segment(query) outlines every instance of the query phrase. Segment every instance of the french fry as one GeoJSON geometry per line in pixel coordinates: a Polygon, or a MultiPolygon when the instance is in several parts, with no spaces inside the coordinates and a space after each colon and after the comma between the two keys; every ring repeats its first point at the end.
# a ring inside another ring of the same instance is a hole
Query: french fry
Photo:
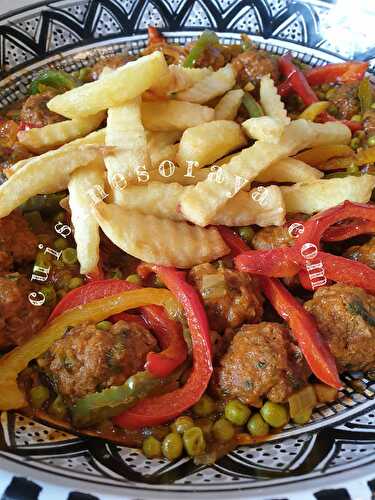
{"type": "Polygon", "coordinates": [[[184,168],[176,167],[172,175],[167,177],[168,176],[163,175],[162,169],[156,168],[149,173],[149,177],[148,181],[150,182],[154,181],[169,184],[175,182],[185,186],[195,185],[200,181],[205,180],[211,171],[210,167],[201,169],[196,168],[195,169],[193,165],[190,172],[190,168],[184,168]]]}
{"type": "Polygon", "coordinates": [[[263,109],[268,116],[276,119],[284,125],[288,125],[290,123],[290,119],[287,115],[287,112],[279,94],[278,95],[277,89],[273,80],[269,75],[261,77],[260,88],[260,101],[263,109]]]}
{"type": "Polygon", "coordinates": [[[276,144],[280,141],[285,128],[285,124],[279,119],[268,116],[261,116],[248,119],[242,123],[242,127],[246,130],[248,137],[265,142],[276,144]]]}
{"type": "Polygon", "coordinates": [[[296,155],[296,159],[303,161],[312,166],[318,166],[331,159],[331,158],[354,157],[355,155],[353,150],[350,146],[341,144],[330,144],[328,145],[320,146],[309,149],[300,153],[296,155]]]}
{"type": "Polygon", "coordinates": [[[176,98],[179,100],[203,104],[214,98],[222,95],[229,90],[235,85],[236,77],[235,72],[230,64],[228,64],[223,68],[222,68],[196,83],[194,86],[187,90],[183,91],[177,93],[176,98]]]}
{"type": "Polygon", "coordinates": [[[241,89],[229,90],[223,97],[222,97],[218,103],[215,108],[215,120],[234,120],[238,112],[240,106],[242,102],[242,98],[245,92],[241,89]]]}
{"type": "MultiPolygon", "coordinates": [[[[131,179],[137,178],[137,167],[144,166],[147,170],[150,166],[150,161],[148,153],[146,135],[141,120],[140,97],[137,97],[120,106],[108,109],[108,115],[105,141],[107,146],[115,146],[116,148],[113,154],[107,155],[104,160],[108,173],[108,178],[109,184],[113,187],[131,179]]],[[[118,189],[114,189],[114,199],[116,200],[118,189]]]]}
{"type": "Polygon", "coordinates": [[[108,205],[102,202],[97,204],[94,210],[96,218],[102,230],[112,242],[127,253],[146,262],[182,268],[189,268],[200,263],[209,262],[227,254],[229,250],[216,228],[203,229],[184,222],[176,222],[165,219],[160,219],[151,215],[146,215],[133,211],[128,211],[117,205],[112,204],[108,205]]]}
{"type": "Polygon", "coordinates": [[[212,163],[219,158],[240,147],[245,145],[247,141],[241,129],[240,125],[232,121],[226,120],[217,120],[198,125],[185,130],[180,141],[176,160],[180,166],[185,167],[188,161],[196,161],[200,168],[212,163]]]}
{"type": "Polygon", "coordinates": [[[142,102],[142,120],[145,128],[152,131],[174,131],[179,130],[183,131],[188,128],[198,125],[202,123],[212,121],[215,114],[214,109],[197,104],[172,100],[167,101],[149,102],[142,102]]]}
{"type": "Polygon", "coordinates": [[[105,141],[105,128],[97,131],[93,132],[82,138],[76,139],[68,143],[53,151],[49,151],[40,155],[36,157],[29,158],[24,160],[21,160],[5,170],[6,174],[8,178],[15,174],[19,170],[29,163],[30,161],[34,161],[38,158],[42,163],[45,159],[46,162],[54,160],[54,153],[59,154],[73,148],[73,149],[83,145],[104,145],[105,141]]]}
{"type": "Polygon", "coordinates": [[[168,72],[156,83],[149,89],[156,95],[162,96],[188,89],[196,83],[211,74],[212,70],[209,68],[188,68],[178,65],[168,65],[168,72]]]}
{"type": "Polygon", "coordinates": [[[281,226],[285,221],[285,216],[286,212],[284,200],[279,187],[274,185],[262,188],[262,191],[256,188],[247,193],[243,191],[239,192],[236,196],[229,200],[226,205],[219,210],[214,217],[213,224],[232,226],[244,226],[254,224],[263,227],[271,225],[281,226]]]}
{"type": "Polygon", "coordinates": [[[370,200],[372,192],[375,186],[375,177],[367,174],[359,177],[355,176],[349,176],[342,178],[323,179],[310,182],[296,184],[292,186],[284,187],[280,188],[284,198],[287,212],[300,212],[310,214],[321,211],[341,203],[346,200],[362,203],[366,203],[370,200]]]}
{"type": "Polygon", "coordinates": [[[296,153],[300,150],[306,148],[315,137],[316,133],[305,120],[297,120],[288,125],[279,144],[271,144],[258,141],[253,145],[232,158],[228,164],[223,167],[220,182],[215,182],[209,177],[195,186],[183,195],[181,199],[181,209],[186,218],[198,225],[204,226],[210,223],[216,214],[226,203],[228,199],[244,188],[271,164],[283,158],[296,153]]]}
{"type": "MultiPolygon", "coordinates": [[[[271,225],[280,225],[284,223],[285,215],[285,204],[280,189],[276,186],[267,186],[260,193],[258,188],[254,189],[249,193],[241,192],[227,202],[225,206],[213,217],[212,224],[221,224],[231,226],[237,226],[255,224],[262,226],[271,225]]],[[[178,208],[179,201],[182,195],[188,188],[176,183],[164,184],[160,182],[150,182],[143,186],[130,186],[121,192],[121,198],[118,198],[117,203],[124,208],[159,217],[179,221],[186,220],[178,208]]]]}
{"type": "Polygon", "coordinates": [[[351,139],[351,132],[349,128],[342,123],[338,122],[328,122],[323,124],[319,123],[312,122],[308,122],[310,125],[312,131],[314,132],[315,136],[312,140],[309,145],[310,148],[327,145],[335,144],[348,144],[351,139]]]}
{"type": "Polygon", "coordinates": [[[18,132],[17,137],[19,142],[25,146],[31,151],[37,153],[52,149],[70,142],[75,139],[80,138],[85,136],[97,128],[103,120],[105,116],[105,112],[100,112],[95,115],[81,118],[77,118],[60,122],[50,124],[40,128],[34,128],[27,130],[18,132]]]}
{"type": "Polygon", "coordinates": [[[169,159],[168,160],[174,161],[176,157],[178,146],[176,143],[181,137],[181,131],[159,132],[146,131],[146,135],[148,152],[150,157],[151,163],[153,169],[158,167],[162,161],[169,159]]]}
{"type": "Polygon", "coordinates": [[[138,96],[154,84],[167,73],[168,70],[166,62],[161,52],[156,51],[151,54],[142,57],[134,61],[129,62],[109,73],[95,82],[91,82],[75,88],[64,93],[56,96],[48,102],[48,108],[53,111],[69,118],[81,117],[91,115],[108,108],[119,106],[125,102],[138,96]]]}
{"type": "Polygon", "coordinates": [[[105,179],[103,161],[97,161],[73,171],[68,185],[69,193],[69,205],[71,212],[71,218],[74,228],[74,236],[76,243],[78,260],[80,264],[80,270],[81,274],[96,272],[99,260],[99,247],[100,241],[99,230],[99,226],[92,212],[93,205],[95,204],[95,197],[99,198],[100,188],[104,193],[105,179]]]}
{"type": "Polygon", "coordinates": [[[323,177],[323,173],[319,170],[301,161],[294,158],[286,158],[280,160],[277,162],[272,164],[256,178],[256,182],[291,182],[295,183],[316,180],[323,177]]]}
{"type": "Polygon", "coordinates": [[[100,161],[102,154],[100,150],[100,146],[94,145],[82,145],[74,148],[72,147],[58,150],[54,150],[37,157],[33,158],[11,176],[5,183],[0,186],[0,218],[7,216],[16,208],[33,196],[39,194],[47,194],[56,192],[67,188],[70,176],[73,171],[94,161],[100,161]]]}

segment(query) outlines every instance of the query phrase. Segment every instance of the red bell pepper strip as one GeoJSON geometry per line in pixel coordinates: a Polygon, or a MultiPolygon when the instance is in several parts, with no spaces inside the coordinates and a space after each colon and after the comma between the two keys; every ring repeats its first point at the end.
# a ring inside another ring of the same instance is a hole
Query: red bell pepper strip
{"type": "Polygon", "coordinates": [[[165,38],[161,34],[156,27],[152,26],[148,26],[147,31],[148,29],[148,46],[154,45],[155,44],[159,44],[166,43],[166,42],[165,38]]]}
{"type": "Polygon", "coordinates": [[[375,233],[375,221],[371,221],[359,219],[355,219],[349,223],[344,223],[339,225],[335,225],[328,228],[323,235],[322,240],[328,242],[341,241],[357,236],[364,234],[375,233]]]}
{"type": "Polygon", "coordinates": [[[348,127],[349,127],[352,132],[355,132],[360,130],[364,127],[362,122],[357,122],[349,120],[339,120],[334,117],[328,113],[327,112],[323,112],[318,116],[316,121],[320,123],[333,122],[338,122],[342,123],[348,127]]]}
{"type": "Polygon", "coordinates": [[[232,252],[232,255],[235,256],[235,255],[247,252],[250,250],[248,246],[242,238],[238,234],[238,233],[229,227],[220,225],[221,226],[217,226],[218,230],[219,230],[221,235],[225,240],[228,244],[228,245],[232,252]]]}
{"type": "Polygon", "coordinates": [[[300,97],[306,106],[318,101],[319,100],[307,81],[305,76],[302,71],[293,64],[292,59],[290,54],[286,54],[279,59],[279,67],[281,72],[285,77],[290,84],[295,93],[300,97]]]}
{"type": "MultiPolygon", "coordinates": [[[[287,321],[312,371],[320,380],[329,385],[338,388],[342,386],[339,378],[335,361],[326,344],[319,332],[315,321],[312,315],[305,310],[302,306],[277,279],[261,276],[260,281],[263,291],[275,309],[285,321],[287,321]]],[[[220,233],[224,240],[231,249],[233,254],[236,254],[243,249],[243,242],[240,237],[232,233],[231,238],[227,239],[226,233],[219,228],[220,233]],[[231,245],[235,238],[239,240],[236,245],[231,245]]]]}
{"type": "Polygon", "coordinates": [[[263,291],[268,299],[279,314],[289,325],[293,334],[297,341],[312,371],[318,379],[330,386],[334,387],[338,389],[342,387],[334,358],[330,351],[328,346],[320,334],[314,318],[282,284],[278,280],[262,276],[260,279],[263,291]]]}
{"type": "MultiPolygon", "coordinates": [[[[171,373],[186,360],[187,354],[187,347],[185,343],[180,325],[169,317],[163,308],[159,306],[152,305],[141,308],[144,321],[142,327],[146,323],[154,332],[163,350],[158,353],[149,353],[147,357],[146,368],[149,372],[156,376],[166,376],[171,373]]],[[[49,322],[67,310],[77,306],[85,304],[94,300],[119,293],[123,291],[132,290],[142,288],[137,285],[130,283],[124,280],[103,280],[99,281],[94,281],[73,290],[64,296],[52,312],[49,318],[49,322]]],[[[121,319],[125,319],[127,313],[122,313],[121,319]]],[[[142,319],[138,318],[138,323],[142,319]]]]}
{"type": "Polygon", "coordinates": [[[309,84],[313,86],[338,82],[349,83],[362,80],[368,67],[368,62],[356,61],[349,61],[347,62],[330,64],[310,69],[304,72],[306,78],[309,84]]]}
{"type": "Polygon", "coordinates": [[[290,251],[292,247],[279,247],[269,250],[249,250],[245,253],[243,253],[235,258],[235,263],[238,270],[260,275],[266,275],[270,277],[281,278],[291,277],[298,273],[300,269],[299,260],[294,257],[294,252],[290,251]]]}
{"type": "Polygon", "coordinates": [[[278,94],[283,97],[287,96],[293,89],[293,88],[290,81],[289,80],[285,80],[280,84],[278,86],[278,94]]]}
{"type": "Polygon", "coordinates": [[[185,385],[169,393],[144,399],[122,414],[114,418],[115,424],[121,427],[133,429],[149,426],[159,425],[172,420],[197,402],[203,394],[207,387],[213,371],[211,347],[208,320],[201,300],[197,292],[184,278],[184,274],[174,269],[160,266],[152,266],[154,270],[183,306],[191,334],[193,355],[193,367],[190,375],[185,385]]]}

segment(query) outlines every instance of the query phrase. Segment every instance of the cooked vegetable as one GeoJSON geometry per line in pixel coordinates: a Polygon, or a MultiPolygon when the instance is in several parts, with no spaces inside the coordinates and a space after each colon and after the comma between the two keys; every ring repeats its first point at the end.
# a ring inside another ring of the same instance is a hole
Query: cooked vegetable
{"type": "Polygon", "coordinates": [[[162,450],[160,441],[153,436],[149,436],[143,441],[142,450],[146,457],[151,459],[156,458],[158,458],[162,456],[162,450]]]}
{"type": "Polygon", "coordinates": [[[307,107],[299,116],[300,119],[304,119],[308,120],[313,121],[317,118],[318,115],[327,110],[327,109],[330,105],[329,101],[317,101],[319,102],[314,102],[307,107]]]}
{"type": "Polygon", "coordinates": [[[45,86],[54,88],[58,90],[68,90],[72,89],[77,86],[77,82],[74,78],[64,71],[58,70],[49,69],[40,73],[37,77],[33,79],[30,85],[30,94],[36,94],[41,93],[40,86],[45,87],[45,86]]]}
{"type": "Polygon", "coordinates": [[[32,407],[38,409],[40,409],[49,398],[50,397],[50,393],[47,387],[46,387],[42,385],[39,385],[32,388],[29,395],[30,397],[30,402],[32,407]]]}
{"type": "Polygon", "coordinates": [[[320,403],[324,403],[331,402],[336,400],[338,395],[338,391],[334,388],[331,387],[324,384],[314,384],[313,386],[318,400],[320,403]]]}
{"type": "Polygon", "coordinates": [[[288,423],[289,419],[287,408],[283,405],[267,401],[262,407],[260,411],[262,417],[271,427],[278,428],[285,426],[288,423]]]}
{"type": "Polygon", "coordinates": [[[193,420],[191,417],[183,415],[183,416],[178,417],[175,421],[171,426],[171,429],[175,432],[182,434],[188,429],[189,429],[195,425],[193,420]]]}
{"type": "Polygon", "coordinates": [[[368,62],[356,61],[349,61],[342,63],[327,64],[319,67],[308,69],[305,73],[305,77],[311,86],[315,86],[330,83],[334,83],[338,81],[347,83],[352,82],[361,81],[368,67],[368,62]]]}
{"type": "Polygon", "coordinates": [[[183,66],[188,68],[193,67],[206,48],[210,45],[219,45],[219,40],[215,32],[210,31],[206,29],[199,37],[190,51],[183,64],[183,66]]]}
{"type": "Polygon", "coordinates": [[[288,398],[290,415],[293,419],[297,418],[302,415],[305,415],[305,412],[311,411],[315,407],[317,403],[317,398],[314,389],[312,385],[308,385],[297,392],[293,394],[288,398]]]}
{"type": "Polygon", "coordinates": [[[178,459],[182,455],[183,451],[184,443],[183,445],[183,440],[179,434],[174,432],[167,435],[164,439],[162,443],[162,450],[164,457],[171,461],[178,459]]]}
{"type": "Polygon", "coordinates": [[[252,411],[245,405],[238,400],[231,400],[226,404],[224,414],[226,419],[232,423],[239,426],[245,425],[249,418],[252,411]]]}
{"type": "Polygon", "coordinates": [[[225,418],[221,418],[215,422],[212,428],[212,432],[215,439],[220,442],[226,442],[231,440],[234,436],[235,430],[231,422],[230,422],[225,418]]]}
{"type": "Polygon", "coordinates": [[[197,456],[203,453],[206,448],[206,444],[204,436],[202,431],[200,427],[195,426],[188,429],[184,432],[183,437],[183,441],[185,449],[188,455],[192,457],[197,456]]]}
{"type": "Polygon", "coordinates": [[[319,101],[314,92],[311,88],[302,71],[293,64],[292,59],[290,54],[286,54],[279,59],[279,67],[285,78],[290,85],[294,91],[302,100],[306,106],[308,106],[313,103],[319,101]]]}
{"type": "Polygon", "coordinates": [[[251,119],[252,118],[260,117],[264,115],[264,113],[261,107],[250,93],[245,92],[242,98],[242,103],[246,109],[251,119]]]}
{"type": "Polygon", "coordinates": [[[268,423],[264,420],[260,413],[255,413],[257,414],[252,415],[247,424],[247,428],[251,435],[256,437],[261,436],[266,436],[269,432],[269,427],[268,423]]]}
{"type": "MultiPolygon", "coordinates": [[[[369,78],[363,78],[360,83],[358,89],[358,97],[360,101],[361,113],[363,114],[370,109],[373,102],[373,89],[371,84],[369,80],[369,78]]],[[[352,120],[354,120],[354,117],[352,117],[352,120]]]]}
{"type": "Polygon", "coordinates": [[[212,398],[205,394],[202,397],[193,407],[193,411],[197,416],[202,417],[208,416],[214,412],[216,408],[216,404],[212,398]]]}

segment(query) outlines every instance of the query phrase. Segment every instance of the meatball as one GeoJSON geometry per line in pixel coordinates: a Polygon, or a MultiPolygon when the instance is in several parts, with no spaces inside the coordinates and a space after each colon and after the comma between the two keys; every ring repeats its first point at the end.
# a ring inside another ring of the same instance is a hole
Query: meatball
{"type": "Polygon", "coordinates": [[[221,45],[216,47],[209,45],[203,52],[199,58],[196,63],[196,67],[212,67],[215,71],[223,67],[233,59],[233,57],[237,56],[241,50],[240,45],[231,45],[227,46],[221,45]]]}
{"type": "Polygon", "coordinates": [[[214,330],[222,332],[227,328],[236,328],[240,326],[245,322],[253,323],[260,321],[263,311],[263,299],[256,280],[245,273],[228,269],[217,269],[210,263],[194,266],[189,274],[189,279],[198,290],[202,297],[206,310],[210,326],[214,330]]]}
{"type": "Polygon", "coordinates": [[[345,252],[344,256],[348,258],[365,264],[375,269],[375,236],[369,241],[361,246],[352,246],[345,252]]]}
{"type": "Polygon", "coordinates": [[[223,398],[239,398],[242,402],[256,406],[261,406],[263,397],[275,402],[284,402],[294,392],[305,384],[310,373],[300,350],[293,340],[287,327],[277,323],[263,322],[256,325],[243,325],[234,337],[232,342],[227,352],[221,360],[221,365],[216,374],[216,381],[223,398]]]}
{"type": "Polygon", "coordinates": [[[27,98],[22,107],[20,115],[20,119],[27,124],[30,124],[35,127],[41,127],[64,120],[62,116],[49,110],[47,104],[56,94],[56,92],[50,90],[39,94],[33,95],[27,98]]]}
{"type": "Polygon", "coordinates": [[[0,271],[5,271],[11,269],[13,263],[19,264],[33,261],[36,255],[37,249],[37,239],[30,229],[26,220],[19,212],[14,212],[6,217],[0,219],[0,271]]]}
{"type": "Polygon", "coordinates": [[[118,54],[98,61],[91,69],[91,80],[97,80],[105,67],[108,67],[114,69],[118,68],[126,63],[132,58],[125,54],[118,54]]]}
{"type": "Polygon", "coordinates": [[[243,86],[249,82],[253,82],[268,74],[270,74],[276,83],[279,79],[279,73],[277,59],[268,53],[258,49],[252,48],[236,56],[233,60],[233,66],[237,73],[237,80],[240,85],[243,86]]]}
{"type": "Polygon", "coordinates": [[[372,315],[375,310],[375,298],[359,288],[337,283],[329,287],[323,287],[318,289],[311,300],[305,303],[305,308],[315,317],[320,331],[327,341],[332,353],[336,359],[337,366],[340,372],[348,370],[367,370],[375,368],[375,319],[372,315]]]}
{"type": "Polygon", "coordinates": [[[113,385],[121,385],[130,376],[143,369],[146,359],[147,353],[156,349],[157,345],[155,338],[147,329],[133,322],[119,321],[106,331],[100,330],[93,324],[84,324],[71,329],[65,334],[63,338],[55,342],[43,357],[39,361],[40,366],[44,369],[51,381],[56,391],[70,404],[90,393],[102,390],[113,385]]]}
{"type": "Polygon", "coordinates": [[[350,120],[352,117],[360,112],[360,106],[358,96],[358,83],[349,83],[347,84],[343,84],[336,88],[336,91],[329,98],[332,104],[336,106],[337,110],[337,117],[340,119],[346,119],[350,120]]]}
{"type": "Polygon", "coordinates": [[[280,247],[292,246],[295,242],[295,238],[289,233],[287,224],[282,226],[271,226],[265,227],[259,230],[254,236],[252,240],[252,246],[257,250],[270,250],[275,248],[280,247]]]}
{"type": "Polygon", "coordinates": [[[37,287],[32,284],[26,277],[16,273],[0,275],[0,349],[2,349],[22,344],[40,330],[46,322],[49,314],[49,308],[46,306],[36,306],[30,303],[28,297],[30,293],[37,291],[37,287]]]}

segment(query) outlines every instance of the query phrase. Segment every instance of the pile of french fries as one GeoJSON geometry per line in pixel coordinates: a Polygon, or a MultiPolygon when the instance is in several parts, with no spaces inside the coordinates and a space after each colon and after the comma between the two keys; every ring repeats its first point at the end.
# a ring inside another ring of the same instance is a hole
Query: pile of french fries
{"type": "Polygon", "coordinates": [[[82,274],[94,272],[98,265],[99,255],[100,229],[120,248],[143,261],[185,268],[219,258],[230,252],[214,225],[240,226],[252,224],[263,226],[284,224],[286,212],[301,212],[311,214],[348,199],[359,202],[367,202],[375,185],[375,177],[366,175],[324,180],[316,162],[312,165],[294,156],[303,151],[307,160],[309,149],[346,144],[351,140],[350,130],[341,123],[318,124],[301,119],[291,122],[270,76],[263,77],[260,86],[260,100],[266,116],[251,118],[240,125],[234,121],[241,103],[244,91],[235,88],[236,73],[230,64],[215,72],[211,68],[193,69],[167,65],[162,53],[155,52],[116,69],[103,72],[99,80],[78,87],[56,96],[48,102],[49,109],[67,118],[65,121],[19,133],[18,140],[38,156],[17,163],[7,171],[8,181],[0,187],[0,217],[4,217],[34,195],[51,193],[67,189],[77,251],[82,274]],[[253,182],[266,185],[258,197],[253,182]],[[98,129],[106,118],[106,127],[98,129]]]}

